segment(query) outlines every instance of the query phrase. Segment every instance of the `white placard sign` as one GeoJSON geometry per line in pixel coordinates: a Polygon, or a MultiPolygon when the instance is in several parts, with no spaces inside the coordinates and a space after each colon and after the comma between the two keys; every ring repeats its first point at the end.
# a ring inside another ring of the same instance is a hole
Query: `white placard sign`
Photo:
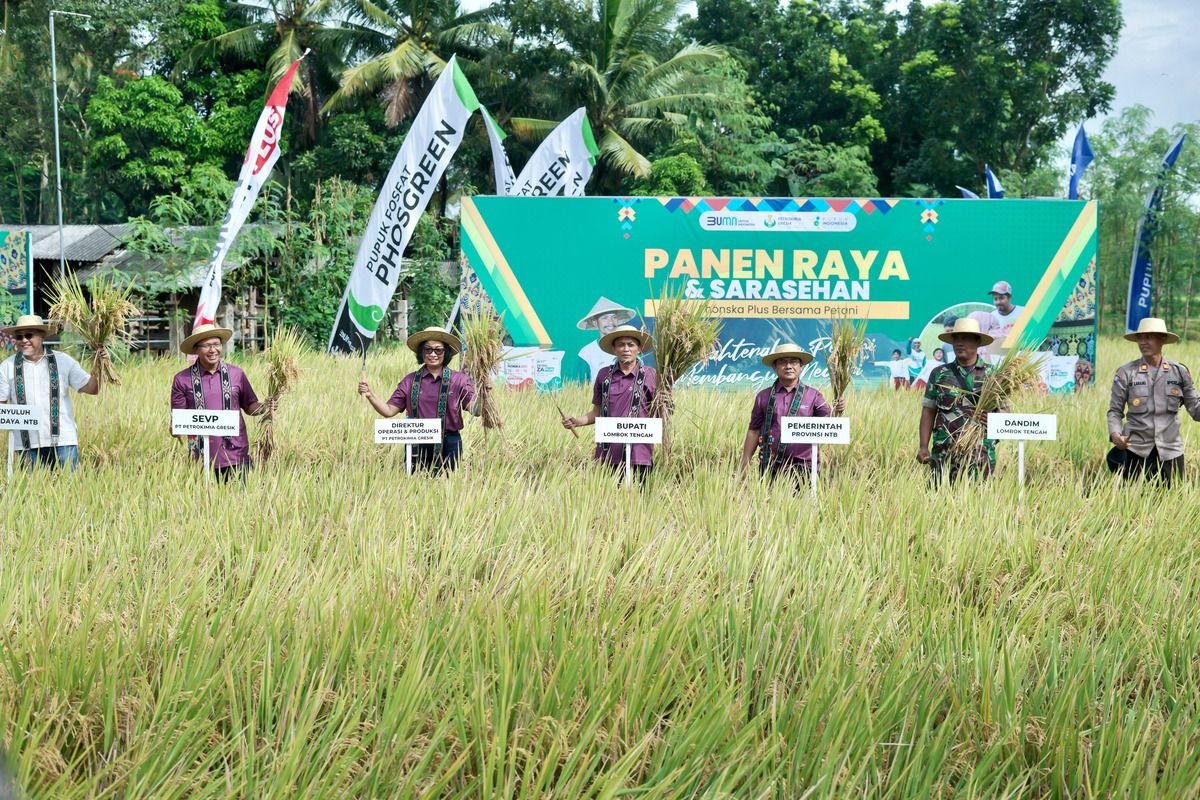
{"type": "Polygon", "coordinates": [[[440,444],[442,440],[441,419],[435,418],[390,418],[390,419],[375,419],[375,444],[440,444]]]}
{"type": "Polygon", "coordinates": [[[211,436],[225,437],[238,435],[240,431],[240,412],[236,410],[182,409],[172,409],[172,435],[211,436]]]}
{"type": "Polygon", "coordinates": [[[42,427],[43,413],[37,407],[30,405],[0,404],[0,430],[38,430],[42,427]]]}
{"type": "Polygon", "coordinates": [[[595,441],[599,443],[622,444],[661,444],[663,431],[661,418],[652,417],[597,417],[595,421],[595,441]]]}
{"type": "Polygon", "coordinates": [[[785,444],[850,444],[850,419],[846,417],[801,417],[783,416],[781,420],[781,432],[780,443],[785,444]]]}
{"type": "Polygon", "coordinates": [[[987,421],[987,438],[999,440],[1056,441],[1057,427],[1057,416],[1053,414],[1023,414],[989,413],[987,421]]]}

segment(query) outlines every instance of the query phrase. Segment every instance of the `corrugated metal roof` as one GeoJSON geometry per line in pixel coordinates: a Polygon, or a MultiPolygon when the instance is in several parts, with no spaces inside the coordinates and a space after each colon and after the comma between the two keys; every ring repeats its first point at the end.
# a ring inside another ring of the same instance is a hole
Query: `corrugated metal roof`
{"type": "MultiPolygon", "coordinates": [[[[97,272],[115,268],[132,272],[154,272],[162,269],[162,263],[154,257],[130,252],[123,248],[121,239],[129,230],[129,224],[112,224],[108,225],[63,225],[64,252],[68,264],[81,282],[87,284],[97,272]]],[[[29,231],[31,240],[31,253],[35,262],[41,260],[57,262],[59,257],[58,225],[0,225],[0,231],[29,231]]],[[[210,229],[198,226],[186,226],[167,230],[167,235],[174,246],[180,246],[190,237],[210,229]]],[[[207,270],[206,264],[196,264],[183,274],[183,285],[198,288],[204,280],[207,270]]],[[[235,243],[234,251],[225,259],[224,272],[228,274],[241,266],[244,260],[237,255],[235,243]]],[[[259,227],[262,223],[249,223],[241,229],[248,232],[259,227]]]]}
{"type": "MultiPolygon", "coordinates": [[[[98,261],[119,248],[128,226],[124,224],[107,225],[63,225],[63,243],[66,260],[73,263],[85,263],[98,261]]],[[[4,225],[0,230],[17,231],[29,231],[31,239],[31,253],[34,260],[58,260],[60,251],[58,225],[32,225],[16,226],[4,225]]]]}

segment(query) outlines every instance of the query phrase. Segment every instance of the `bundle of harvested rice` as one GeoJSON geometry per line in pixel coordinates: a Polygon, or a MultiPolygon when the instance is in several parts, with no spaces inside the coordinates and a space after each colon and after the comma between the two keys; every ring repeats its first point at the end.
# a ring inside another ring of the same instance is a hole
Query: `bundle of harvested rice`
{"type": "Polygon", "coordinates": [[[663,420],[663,452],[670,453],[670,420],[675,408],[673,389],[675,383],[694,367],[707,361],[714,351],[722,325],[721,320],[712,316],[711,301],[684,299],[682,287],[678,292],[670,293],[664,288],[655,304],[655,322],[653,352],[657,371],[657,388],[651,407],[651,414],[663,420]]]}
{"type": "Polygon", "coordinates": [[[99,381],[119,385],[120,381],[110,361],[100,357],[101,348],[107,348],[118,340],[128,340],[127,320],[141,312],[131,299],[132,286],[120,286],[111,276],[97,275],[89,285],[90,303],[77,277],[71,275],[62,280],[54,279],[49,292],[50,307],[48,313],[51,320],[72,328],[92,354],[92,374],[97,375],[99,381]]]}
{"type": "Polygon", "coordinates": [[[854,374],[859,371],[866,331],[866,321],[855,324],[847,320],[835,320],[832,325],[829,350],[826,361],[834,401],[843,398],[847,390],[852,384],[854,374]]]}
{"type": "Polygon", "coordinates": [[[504,327],[501,318],[482,309],[467,307],[460,317],[459,335],[463,345],[462,363],[464,370],[475,384],[482,424],[485,430],[502,429],[502,421],[494,398],[493,380],[504,357],[503,350],[504,327]]]}
{"type": "Polygon", "coordinates": [[[269,460],[276,448],[276,442],[273,422],[277,408],[273,410],[271,406],[276,405],[280,397],[293,388],[300,374],[298,360],[307,348],[303,338],[294,328],[286,327],[277,330],[271,340],[271,344],[264,357],[267,365],[268,398],[264,401],[268,405],[268,409],[262,419],[264,430],[257,443],[257,457],[263,465],[269,460]]]}
{"type": "Polygon", "coordinates": [[[1039,374],[1038,360],[1032,352],[1018,348],[1011,348],[983,381],[976,404],[966,424],[958,433],[950,449],[951,456],[958,459],[970,460],[977,457],[985,438],[988,414],[1008,410],[1011,406],[1011,400],[1020,393],[1031,389],[1037,385],[1039,374]]]}

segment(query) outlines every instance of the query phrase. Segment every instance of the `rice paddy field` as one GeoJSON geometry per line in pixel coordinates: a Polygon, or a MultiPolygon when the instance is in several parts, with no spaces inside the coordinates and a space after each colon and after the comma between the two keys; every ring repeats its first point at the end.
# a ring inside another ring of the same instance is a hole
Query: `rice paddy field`
{"type": "MultiPolygon", "coordinates": [[[[1136,356],[1133,344],[1105,339],[1095,387],[1065,398],[1029,396],[1015,410],[1059,413],[1059,442],[1027,445],[1028,487],[1018,496],[1015,443],[999,446],[999,471],[989,483],[933,490],[915,459],[919,394],[855,390],[848,399],[856,442],[833,452],[818,497],[741,478],[736,467],[751,395],[679,391],[673,450],[640,493],[589,467],[591,428],[578,440],[562,429],[550,398],[500,392],[503,439],[468,425],[464,466],[451,476],[406,478],[402,448],[373,445],[373,413],[355,391],[360,363],[307,354],[296,391],[280,401],[275,458],[242,486],[208,486],[169,435],[169,380],[179,360],[135,361],[120,368],[124,384],[75,401],[83,441],[76,475],[18,474],[6,489],[0,537],[0,731],[13,780],[32,798],[659,798],[1194,797],[1200,794],[1200,505],[1193,462],[1184,483],[1167,491],[1119,484],[1105,472],[1107,387],[1116,364],[1136,356]]],[[[376,394],[384,396],[413,365],[411,353],[373,353],[367,367],[376,394]]],[[[558,400],[568,415],[586,411],[591,392],[572,386],[558,400]]],[[[1200,346],[1177,346],[1166,353],[1200,368],[1200,346]]],[[[241,362],[262,393],[262,359],[241,362]]],[[[1189,459],[1200,458],[1194,426],[1188,421],[1189,459]]]]}

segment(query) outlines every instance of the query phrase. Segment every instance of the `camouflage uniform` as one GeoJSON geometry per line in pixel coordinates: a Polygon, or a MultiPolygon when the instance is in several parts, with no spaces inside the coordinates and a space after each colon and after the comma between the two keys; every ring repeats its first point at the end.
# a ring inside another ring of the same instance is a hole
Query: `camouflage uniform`
{"type": "Polygon", "coordinates": [[[948,466],[950,479],[955,480],[963,471],[975,476],[988,477],[993,470],[995,463],[995,440],[984,439],[982,445],[967,457],[951,455],[950,449],[959,432],[966,426],[974,410],[979,391],[986,376],[993,370],[981,357],[972,368],[961,367],[956,361],[937,367],[931,372],[922,402],[922,407],[936,410],[930,450],[932,472],[935,479],[941,477],[943,464],[948,466]]]}

